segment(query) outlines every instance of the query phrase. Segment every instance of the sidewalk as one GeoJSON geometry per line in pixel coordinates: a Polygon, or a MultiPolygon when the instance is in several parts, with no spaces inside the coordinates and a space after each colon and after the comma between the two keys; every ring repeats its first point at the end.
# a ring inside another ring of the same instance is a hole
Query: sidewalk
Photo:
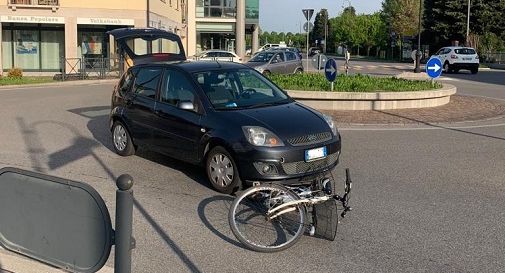
{"type": "MultiPolygon", "coordinates": [[[[0,248],[0,273],[62,273],[67,272],[30,259],[23,256],[17,255],[0,248]]],[[[98,273],[113,273],[114,271],[112,268],[105,266],[98,273]]]]}
{"type": "Polygon", "coordinates": [[[57,81],[48,83],[32,84],[10,85],[6,85],[0,86],[0,90],[5,89],[18,89],[36,87],[51,87],[56,86],[54,87],[65,86],[80,86],[85,85],[108,84],[113,84],[117,83],[119,79],[104,79],[102,80],[86,80],[64,81],[57,81]]]}

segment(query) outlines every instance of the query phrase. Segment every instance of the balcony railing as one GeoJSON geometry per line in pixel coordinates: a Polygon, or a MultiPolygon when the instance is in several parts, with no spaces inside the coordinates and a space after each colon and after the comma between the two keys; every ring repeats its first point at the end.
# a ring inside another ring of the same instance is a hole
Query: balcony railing
{"type": "Polygon", "coordinates": [[[14,10],[17,8],[44,8],[51,9],[55,10],[55,9],[59,8],[59,0],[8,0],[8,6],[12,8],[14,10]]]}

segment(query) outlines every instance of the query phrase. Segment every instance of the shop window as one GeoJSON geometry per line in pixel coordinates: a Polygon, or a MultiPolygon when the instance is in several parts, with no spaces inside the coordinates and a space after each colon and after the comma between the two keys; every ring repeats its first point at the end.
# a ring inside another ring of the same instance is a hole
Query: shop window
{"type": "Polygon", "coordinates": [[[40,69],[40,55],[39,32],[36,30],[14,30],[14,62],[15,66],[24,69],[40,69]]]}
{"type": "Polygon", "coordinates": [[[11,31],[9,30],[3,30],[2,33],[2,65],[4,69],[9,69],[13,67],[12,60],[13,62],[12,55],[12,42],[11,31]]]}
{"type": "Polygon", "coordinates": [[[60,57],[64,56],[64,31],[41,31],[41,59],[42,69],[60,69],[60,57]]]}

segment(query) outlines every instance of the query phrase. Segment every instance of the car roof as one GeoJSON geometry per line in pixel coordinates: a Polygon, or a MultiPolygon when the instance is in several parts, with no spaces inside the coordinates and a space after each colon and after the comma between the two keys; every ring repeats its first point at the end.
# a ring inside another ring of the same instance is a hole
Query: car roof
{"type": "Polygon", "coordinates": [[[178,62],[164,62],[144,64],[138,65],[133,67],[156,66],[168,66],[166,67],[174,66],[178,67],[187,72],[191,74],[197,72],[217,70],[226,69],[242,69],[246,68],[251,69],[247,66],[242,64],[231,62],[207,61],[182,61],[178,62]]]}
{"type": "Polygon", "coordinates": [[[454,46],[448,46],[450,47],[445,47],[443,48],[456,49],[471,49],[475,50],[474,48],[470,47],[454,46]]]}

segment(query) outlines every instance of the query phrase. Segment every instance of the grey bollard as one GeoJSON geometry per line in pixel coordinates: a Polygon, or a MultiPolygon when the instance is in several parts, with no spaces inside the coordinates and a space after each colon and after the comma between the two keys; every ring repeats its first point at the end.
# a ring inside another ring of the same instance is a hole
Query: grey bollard
{"type": "Polygon", "coordinates": [[[132,224],[133,202],[133,192],[131,189],[133,185],[133,179],[130,175],[124,174],[117,178],[116,183],[118,189],[116,191],[116,220],[115,243],[115,264],[114,273],[131,273],[131,251],[134,247],[134,240],[132,237],[132,224]]]}

